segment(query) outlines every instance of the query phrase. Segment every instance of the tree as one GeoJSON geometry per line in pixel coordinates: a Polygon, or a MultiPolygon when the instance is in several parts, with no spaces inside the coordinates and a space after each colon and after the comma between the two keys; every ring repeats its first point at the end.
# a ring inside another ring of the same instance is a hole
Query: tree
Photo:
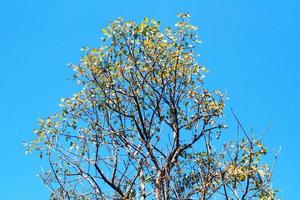
{"type": "Polygon", "coordinates": [[[61,99],[61,110],[55,114],[39,121],[39,128],[34,131],[38,138],[26,146],[28,151],[39,150],[41,158],[46,156],[49,163],[49,171],[41,173],[41,178],[51,191],[50,199],[183,199],[271,199],[275,199],[275,191],[271,187],[272,169],[262,161],[261,157],[268,152],[261,142],[248,134],[236,117],[239,129],[244,133],[235,141],[223,145],[219,139],[222,129],[227,128],[222,122],[224,98],[220,91],[210,91],[204,87],[203,79],[207,70],[196,62],[194,49],[198,41],[195,26],[189,24],[189,14],[179,14],[179,20],[174,29],[170,27],[160,31],[160,22],[146,18],[139,24],[119,18],[103,30],[103,46],[91,49],[85,48],[85,54],[78,65],[71,65],[75,72],[74,78],[82,89],[70,98],[61,99]]]}

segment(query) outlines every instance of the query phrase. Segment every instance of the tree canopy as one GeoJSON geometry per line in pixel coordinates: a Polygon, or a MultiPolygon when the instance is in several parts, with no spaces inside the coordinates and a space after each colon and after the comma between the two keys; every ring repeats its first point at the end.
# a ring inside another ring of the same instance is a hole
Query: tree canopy
{"type": "Polygon", "coordinates": [[[28,151],[36,150],[49,161],[49,171],[41,172],[41,178],[50,191],[50,199],[147,199],[203,199],[274,199],[276,191],[271,188],[272,167],[262,161],[262,156],[268,152],[260,140],[256,139],[244,129],[237,118],[238,129],[242,131],[235,140],[224,145],[220,139],[222,130],[227,127],[222,121],[225,98],[220,90],[210,91],[204,86],[204,77],[207,69],[198,63],[194,47],[200,42],[196,33],[197,27],[190,24],[189,14],[178,14],[179,19],[175,26],[162,29],[159,21],[146,18],[140,23],[129,21],[119,18],[103,29],[102,46],[95,48],[84,48],[85,53],[79,64],[70,65],[74,72],[74,78],[82,89],[71,97],[61,99],[61,110],[53,115],[39,121],[39,128],[33,131],[38,137],[27,146],[28,151]]]}

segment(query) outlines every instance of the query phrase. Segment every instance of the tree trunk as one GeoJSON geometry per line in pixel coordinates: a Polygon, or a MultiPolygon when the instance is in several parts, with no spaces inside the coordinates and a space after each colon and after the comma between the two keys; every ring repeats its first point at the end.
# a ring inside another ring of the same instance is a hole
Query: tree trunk
{"type": "Polygon", "coordinates": [[[156,194],[156,200],[162,200],[162,172],[160,169],[157,174],[156,183],[156,188],[155,192],[156,194]]]}
{"type": "Polygon", "coordinates": [[[140,176],[141,183],[140,190],[141,196],[141,200],[145,200],[146,198],[146,194],[145,183],[145,179],[143,169],[141,169],[140,176]]]}
{"type": "Polygon", "coordinates": [[[165,174],[164,172],[165,176],[164,180],[165,182],[165,187],[164,192],[165,200],[169,200],[170,198],[170,171],[168,166],[165,170],[165,174]]]}

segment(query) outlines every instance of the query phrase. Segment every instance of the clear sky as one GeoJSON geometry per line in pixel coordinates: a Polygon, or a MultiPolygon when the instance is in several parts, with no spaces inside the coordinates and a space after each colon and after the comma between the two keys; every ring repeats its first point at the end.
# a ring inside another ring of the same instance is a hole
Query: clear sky
{"type": "MultiPolygon", "coordinates": [[[[1,138],[0,153],[1,157],[0,172],[0,200],[43,200],[48,198],[46,189],[36,176],[45,161],[41,161],[36,155],[25,156],[22,142],[33,139],[32,129],[37,128],[37,118],[52,114],[57,110],[60,97],[69,96],[74,92],[74,83],[70,80],[72,72],[66,65],[70,62],[77,63],[82,55],[80,48],[86,46],[98,46],[101,35],[101,28],[119,16],[133,20],[140,20],[145,16],[153,17],[162,21],[166,27],[175,24],[177,12],[190,11],[192,23],[199,27],[199,34],[203,42],[199,49],[201,56],[199,62],[208,68],[207,81],[210,87],[226,90],[229,98],[227,108],[233,107],[246,128],[254,127],[255,133],[259,134],[272,123],[272,127],[264,141],[270,149],[282,148],[274,174],[274,186],[281,189],[280,196],[284,199],[299,199],[300,159],[300,124],[299,120],[300,86],[300,37],[300,0],[80,0],[0,0],[0,128],[1,138]]],[[[232,117],[227,109],[228,122],[232,117]]]]}

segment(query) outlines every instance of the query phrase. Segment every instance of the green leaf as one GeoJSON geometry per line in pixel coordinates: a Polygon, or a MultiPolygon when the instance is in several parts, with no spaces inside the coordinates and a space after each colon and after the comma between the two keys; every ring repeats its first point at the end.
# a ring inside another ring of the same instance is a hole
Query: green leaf
{"type": "Polygon", "coordinates": [[[102,32],[105,36],[106,35],[108,34],[107,30],[104,28],[103,27],[102,32]]]}

